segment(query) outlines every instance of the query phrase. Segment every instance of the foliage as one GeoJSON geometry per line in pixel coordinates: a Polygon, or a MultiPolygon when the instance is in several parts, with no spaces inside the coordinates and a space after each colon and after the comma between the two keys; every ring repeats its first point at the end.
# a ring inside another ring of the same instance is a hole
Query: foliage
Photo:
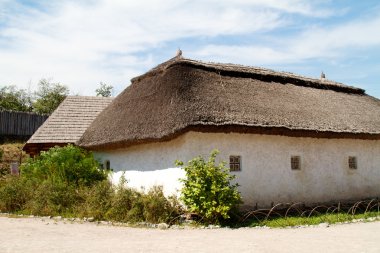
{"type": "Polygon", "coordinates": [[[100,87],[95,90],[96,94],[96,96],[109,97],[113,96],[112,95],[113,86],[109,85],[105,84],[107,83],[100,82],[100,87]]]}
{"type": "Polygon", "coordinates": [[[6,144],[1,144],[0,147],[0,178],[10,173],[10,166],[12,162],[17,162],[21,161],[21,162],[26,160],[28,156],[23,150],[22,152],[23,143],[8,143],[6,144]]]}
{"type": "Polygon", "coordinates": [[[20,167],[22,176],[28,178],[34,178],[40,181],[48,180],[59,183],[64,183],[68,185],[73,183],[77,185],[81,184],[90,185],[95,182],[104,180],[107,176],[105,172],[99,169],[100,165],[94,158],[93,154],[73,145],[68,145],[64,147],[55,147],[45,152],[41,152],[39,156],[29,159],[20,167]]]}
{"type": "Polygon", "coordinates": [[[148,192],[148,193],[143,196],[144,208],[144,214],[145,220],[154,223],[158,223],[162,222],[171,223],[180,216],[181,213],[183,212],[182,207],[177,200],[177,197],[173,196],[166,198],[163,193],[163,186],[153,186],[148,192]]]}
{"type": "Polygon", "coordinates": [[[32,110],[32,105],[31,107],[32,99],[31,97],[25,90],[21,89],[18,90],[15,86],[5,86],[1,88],[0,89],[0,110],[8,110],[19,111],[28,112],[32,110]]]}
{"type": "Polygon", "coordinates": [[[42,114],[51,114],[65,98],[69,93],[68,87],[59,83],[52,83],[46,79],[41,79],[38,84],[38,89],[32,95],[23,89],[17,89],[16,86],[5,86],[0,89],[0,110],[9,110],[18,111],[29,112],[33,111],[42,114]]]}
{"type": "Polygon", "coordinates": [[[35,93],[35,98],[37,99],[33,103],[33,111],[42,114],[51,114],[59,105],[66,97],[69,93],[69,89],[66,86],[59,83],[52,83],[46,79],[41,79],[38,85],[38,89],[35,93]]]}
{"type": "Polygon", "coordinates": [[[37,215],[51,215],[93,217],[98,220],[106,219],[115,221],[132,222],[144,221],[153,223],[162,222],[174,222],[182,210],[177,200],[173,198],[165,198],[161,187],[154,187],[146,193],[129,188],[123,176],[118,186],[114,186],[107,180],[107,173],[99,169],[99,164],[93,157],[91,153],[72,145],[63,147],[56,147],[42,153],[37,157],[29,159],[21,166],[21,176],[15,176],[7,175],[0,179],[0,210],[10,212],[19,212],[37,215]]]}
{"type": "Polygon", "coordinates": [[[163,194],[162,187],[154,187],[146,193],[127,187],[125,179],[121,181],[119,185],[114,186],[107,180],[100,181],[96,182],[90,186],[81,184],[79,186],[73,183],[69,184],[61,181],[44,180],[41,182],[39,178],[19,177],[9,175],[0,180],[0,210],[10,212],[19,212],[27,214],[41,215],[45,216],[50,215],[58,215],[72,217],[93,217],[97,220],[108,220],[124,222],[149,222],[154,223],[163,222],[172,223],[178,220],[179,215],[183,212],[177,198],[166,198],[163,194]]]}
{"type": "Polygon", "coordinates": [[[248,227],[264,226],[276,228],[292,227],[297,226],[304,226],[317,225],[323,223],[329,224],[333,224],[341,222],[352,222],[353,220],[364,219],[380,220],[380,215],[379,211],[371,211],[365,212],[361,211],[354,214],[350,214],[346,212],[342,212],[328,213],[321,214],[319,213],[311,216],[293,215],[295,216],[284,217],[274,216],[267,219],[261,221],[255,218],[250,219],[243,223],[236,225],[241,226],[250,226],[248,227]]]}
{"type": "Polygon", "coordinates": [[[111,202],[111,207],[107,213],[107,218],[113,220],[127,222],[132,222],[143,221],[144,217],[143,213],[144,211],[144,207],[142,203],[142,196],[143,194],[131,188],[127,187],[125,178],[126,177],[122,176],[119,183],[116,188],[114,196],[111,202]]]}
{"type": "Polygon", "coordinates": [[[4,211],[13,212],[23,209],[28,200],[31,198],[33,190],[33,183],[27,180],[21,179],[17,176],[8,175],[8,176],[0,180],[0,210],[4,211]]]}
{"type": "Polygon", "coordinates": [[[167,198],[164,195],[162,186],[154,186],[146,193],[137,191],[127,186],[125,178],[122,177],[119,184],[116,188],[111,203],[111,207],[107,213],[107,218],[111,220],[127,222],[133,222],[144,221],[152,223],[157,223],[164,222],[171,223],[177,220],[177,219],[182,212],[182,208],[177,199],[173,197],[167,198]]]}
{"type": "MultiPolygon", "coordinates": [[[[241,202],[240,194],[237,189],[238,184],[231,184],[231,181],[236,177],[229,173],[229,171],[225,166],[225,161],[217,165],[214,162],[219,151],[215,150],[211,152],[208,161],[205,161],[203,157],[199,156],[189,161],[187,165],[183,167],[186,173],[186,178],[181,180],[184,184],[181,195],[181,199],[189,210],[201,216],[204,222],[219,223],[221,219],[226,219],[230,218],[231,211],[234,211],[241,202]]],[[[176,161],[176,166],[183,166],[183,162],[176,161]]]]}
{"type": "Polygon", "coordinates": [[[106,219],[106,214],[111,207],[111,203],[114,196],[114,190],[111,183],[105,179],[104,181],[100,181],[96,183],[92,186],[88,188],[82,188],[82,195],[85,200],[83,205],[79,206],[78,211],[79,216],[86,217],[93,217],[98,220],[102,220],[106,219]]]}
{"type": "Polygon", "coordinates": [[[68,185],[62,182],[54,182],[46,180],[38,184],[35,181],[35,189],[33,192],[32,198],[26,203],[25,209],[30,213],[36,215],[69,215],[73,213],[76,206],[83,201],[75,186],[73,185],[68,185]]]}

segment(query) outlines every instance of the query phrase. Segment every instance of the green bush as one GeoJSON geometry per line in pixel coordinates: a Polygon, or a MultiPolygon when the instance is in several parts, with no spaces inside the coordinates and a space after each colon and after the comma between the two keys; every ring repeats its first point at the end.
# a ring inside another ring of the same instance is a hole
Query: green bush
{"type": "Polygon", "coordinates": [[[4,212],[4,211],[9,212],[15,212],[20,211],[24,209],[27,202],[33,195],[34,190],[35,186],[32,181],[21,179],[17,176],[8,175],[4,178],[0,180],[0,210],[4,212]]]}
{"type": "Polygon", "coordinates": [[[105,172],[99,169],[99,163],[94,159],[93,154],[73,145],[69,145],[64,147],[58,147],[52,148],[36,157],[28,160],[21,166],[21,173],[23,177],[36,179],[40,181],[48,180],[59,183],[64,183],[68,185],[73,183],[77,185],[83,184],[88,186],[93,184],[95,182],[105,180],[107,176],[105,172]]]}
{"type": "Polygon", "coordinates": [[[78,209],[79,216],[86,217],[93,217],[97,220],[102,220],[106,219],[106,214],[111,207],[111,204],[114,193],[114,190],[111,183],[106,180],[105,181],[101,181],[94,184],[90,187],[83,187],[81,191],[83,196],[85,200],[82,206],[81,205],[78,209]]]}
{"type": "Polygon", "coordinates": [[[153,223],[162,223],[160,222],[172,223],[182,212],[182,208],[175,197],[166,198],[164,195],[162,186],[153,186],[148,192],[148,193],[143,196],[144,208],[144,216],[146,221],[153,223]]]}
{"type": "Polygon", "coordinates": [[[74,215],[76,206],[85,201],[80,195],[77,189],[74,185],[68,185],[64,183],[60,182],[54,182],[47,180],[38,185],[35,190],[32,197],[26,204],[25,209],[29,213],[36,215],[59,215],[70,216],[74,215]]]}
{"type": "Polygon", "coordinates": [[[162,192],[162,187],[154,187],[147,193],[141,192],[128,187],[123,176],[118,186],[113,186],[107,179],[107,174],[99,168],[98,162],[93,158],[92,154],[72,145],[61,148],[57,147],[43,153],[38,157],[29,160],[21,166],[21,176],[6,176],[0,179],[0,210],[8,212],[18,212],[37,215],[59,215],[69,217],[93,217],[97,220],[109,220],[127,222],[139,222],[144,221],[153,223],[174,221],[180,212],[180,206],[175,199],[167,199],[162,192]]]}
{"type": "Polygon", "coordinates": [[[123,174],[120,180],[119,184],[115,187],[115,192],[111,201],[111,207],[107,213],[107,218],[112,220],[124,222],[135,222],[144,220],[143,211],[143,205],[141,199],[142,194],[133,189],[129,188],[126,184],[127,182],[123,174]]]}
{"type": "MultiPolygon", "coordinates": [[[[230,218],[231,211],[235,210],[241,202],[240,194],[237,189],[238,184],[231,184],[231,181],[236,177],[229,173],[229,171],[225,166],[225,161],[216,166],[215,161],[218,151],[214,149],[211,153],[207,162],[200,156],[189,161],[187,165],[183,167],[186,173],[186,178],[180,181],[184,183],[181,194],[181,199],[191,213],[192,212],[197,214],[207,223],[219,223],[222,219],[226,219],[230,218]]],[[[176,166],[184,166],[183,162],[176,161],[176,166]]]]}
{"type": "Polygon", "coordinates": [[[107,218],[111,220],[126,222],[135,222],[144,221],[152,223],[157,223],[164,222],[171,223],[176,220],[181,213],[182,209],[176,198],[166,198],[164,195],[162,186],[154,186],[146,193],[140,192],[128,187],[125,178],[122,176],[120,183],[116,188],[111,203],[111,207],[107,213],[107,218]]]}

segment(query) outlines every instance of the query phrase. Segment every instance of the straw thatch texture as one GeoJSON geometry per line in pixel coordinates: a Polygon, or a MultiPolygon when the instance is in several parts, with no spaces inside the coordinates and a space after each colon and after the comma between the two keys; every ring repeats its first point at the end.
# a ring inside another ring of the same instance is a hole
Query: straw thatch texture
{"type": "Polygon", "coordinates": [[[76,143],[80,138],[91,123],[105,107],[111,103],[112,98],[75,96],[68,96],[37,131],[32,136],[27,142],[23,150],[28,150],[28,148],[37,144],[59,144],[76,143]]]}
{"type": "Polygon", "coordinates": [[[206,63],[185,59],[177,58],[160,65],[147,73],[132,80],[132,84],[121,93],[93,122],[80,140],[79,145],[93,149],[122,147],[138,143],[167,140],[189,130],[217,132],[248,132],[252,133],[318,137],[380,139],[380,101],[365,94],[364,90],[330,81],[307,78],[288,73],[279,72],[258,68],[245,67],[239,65],[206,63]]]}

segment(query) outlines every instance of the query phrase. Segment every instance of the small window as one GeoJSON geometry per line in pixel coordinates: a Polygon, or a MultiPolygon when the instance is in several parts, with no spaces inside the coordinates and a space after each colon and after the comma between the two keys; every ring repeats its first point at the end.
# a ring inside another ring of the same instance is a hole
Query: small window
{"type": "Polygon", "coordinates": [[[230,171],[240,171],[241,169],[241,156],[230,156],[230,171]]]}
{"type": "Polygon", "coordinates": [[[110,161],[108,160],[106,160],[105,164],[105,168],[106,170],[110,170],[110,161]]]}
{"type": "Polygon", "coordinates": [[[291,169],[294,170],[301,170],[300,157],[301,156],[291,156],[291,169]]]}
{"type": "Polygon", "coordinates": [[[357,160],[355,156],[349,156],[348,161],[349,169],[357,169],[357,160]]]}

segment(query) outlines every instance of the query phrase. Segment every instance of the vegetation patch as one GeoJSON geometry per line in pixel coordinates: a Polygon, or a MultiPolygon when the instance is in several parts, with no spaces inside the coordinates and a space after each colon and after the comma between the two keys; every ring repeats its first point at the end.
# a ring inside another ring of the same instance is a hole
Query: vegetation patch
{"type": "Polygon", "coordinates": [[[181,180],[184,183],[181,194],[181,199],[189,211],[194,213],[200,216],[202,222],[219,224],[223,220],[229,219],[232,213],[237,211],[238,206],[241,202],[240,194],[237,189],[238,184],[232,184],[231,182],[235,177],[229,173],[229,169],[225,165],[225,161],[217,164],[215,162],[218,151],[214,150],[207,161],[202,157],[200,156],[190,160],[186,166],[180,161],[175,162],[177,166],[182,166],[186,173],[185,179],[181,180]]]}
{"type": "Polygon", "coordinates": [[[126,181],[123,177],[119,185],[114,186],[107,179],[107,171],[101,170],[99,164],[94,158],[91,153],[72,145],[64,147],[55,147],[35,158],[29,159],[21,166],[21,176],[6,175],[0,181],[0,211],[18,214],[45,216],[84,217],[92,217],[96,220],[107,220],[121,222],[128,222],[173,223],[179,220],[179,216],[184,211],[176,198],[165,198],[161,187],[154,187],[146,193],[129,188],[126,181]]]}
{"type": "Polygon", "coordinates": [[[78,186],[81,185],[91,185],[95,182],[101,181],[106,179],[107,175],[106,171],[100,170],[100,164],[93,157],[92,153],[78,147],[72,145],[68,145],[64,147],[54,147],[45,152],[43,151],[39,156],[30,159],[21,165],[22,177],[29,179],[33,179],[42,182],[46,180],[59,184],[63,183],[64,184],[69,185],[73,184],[78,186]]]}
{"type": "MultiPolygon", "coordinates": [[[[277,205],[270,209],[264,209],[243,213],[236,211],[241,201],[236,184],[230,183],[233,179],[224,163],[216,164],[217,151],[213,151],[208,160],[198,157],[192,160],[185,166],[186,176],[183,180],[184,186],[181,197],[182,205],[176,197],[165,197],[162,187],[158,186],[151,188],[147,192],[139,191],[128,187],[128,183],[123,176],[118,185],[112,185],[107,178],[107,171],[101,170],[99,164],[93,157],[91,153],[71,145],[60,148],[55,148],[43,153],[39,157],[27,160],[21,167],[21,175],[6,175],[0,178],[0,212],[41,216],[55,216],[85,218],[91,217],[91,220],[118,222],[132,224],[151,223],[156,224],[160,223],[173,224],[179,222],[184,213],[196,214],[199,219],[192,225],[219,224],[231,227],[253,227],[257,226],[278,227],[288,227],[314,225],[322,223],[329,224],[349,222],[379,220],[380,214],[380,201],[376,199],[348,204],[340,204],[327,206],[305,207],[301,204],[277,205]]],[[[176,163],[183,166],[181,162],[176,163]]]]}
{"type": "Polygon", "coordinates": [[[20,163],[24,162],[28,157],[26,153],[22,151],[23,143],[7,143],[9,144],[4,144],[0,145],[0,178],[10,173],[10,167],[11,163],[15,162],[20,163]]]}
{"type": "Polygon", "coordinates": [[[369,221],[380,220],[380,203],[378,199],[371,199],[349,203],[339,203],[328,205],[322,205],[309,207],[305,207],[302,203],[290,204],[278,204],[270,209],[261,209],[248,212],[241,216],[237,222],[230,225],[237,227],[253,227],[257,226],[278,227],[290,227],[305,226],[322,224],[327,224],[344,223],[360,221],[369,221]]]}

